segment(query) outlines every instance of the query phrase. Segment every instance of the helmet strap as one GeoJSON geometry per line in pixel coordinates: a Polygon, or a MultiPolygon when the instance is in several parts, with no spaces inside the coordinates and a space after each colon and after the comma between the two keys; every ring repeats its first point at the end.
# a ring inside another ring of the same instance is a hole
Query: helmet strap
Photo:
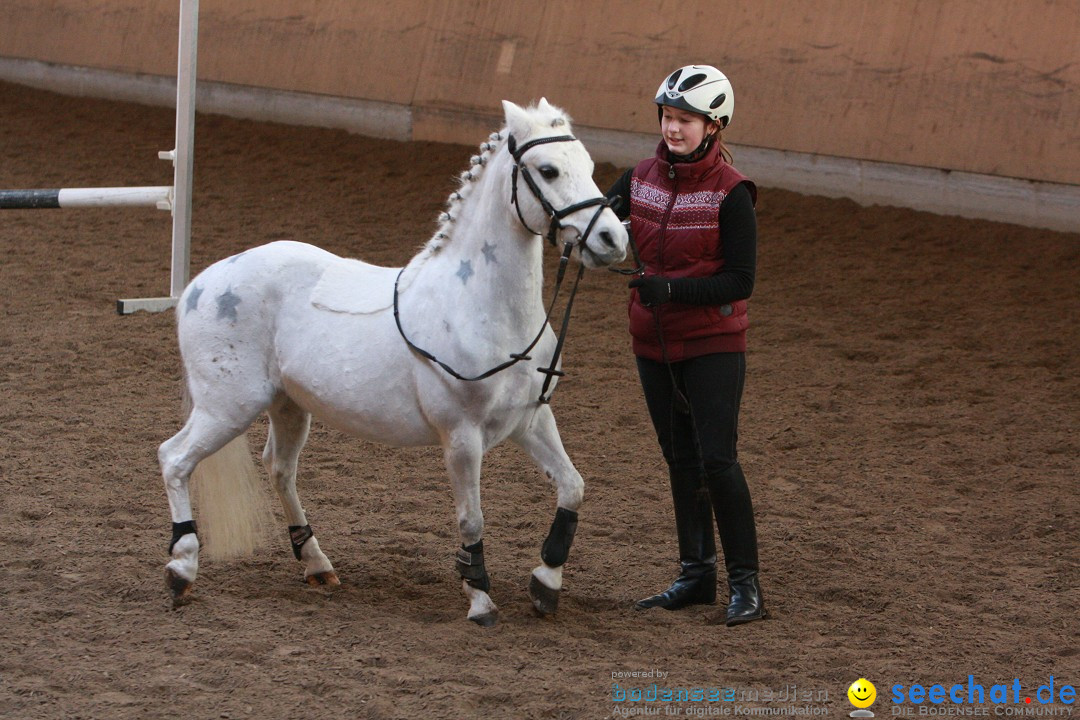
{"type": "Polygon", "coordinates": [[[709,151],[714,143],[718,133],[714,132],[706,135],[706,136],[695,150],[685,155],[678,155],[669,151],[668,155],[672,163],[688,163],[695,162],[702,159],[709,151]]]}

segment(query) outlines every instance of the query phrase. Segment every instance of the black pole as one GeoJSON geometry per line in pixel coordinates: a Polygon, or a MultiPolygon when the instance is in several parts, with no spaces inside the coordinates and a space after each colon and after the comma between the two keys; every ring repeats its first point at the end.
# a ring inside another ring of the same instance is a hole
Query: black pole
{"type": "Polygon", "coordinates": [[[59,189],[35,189],[33,190],[0,190],[0,209],[57,209],[61,207],[59,201],[59,189]]]}

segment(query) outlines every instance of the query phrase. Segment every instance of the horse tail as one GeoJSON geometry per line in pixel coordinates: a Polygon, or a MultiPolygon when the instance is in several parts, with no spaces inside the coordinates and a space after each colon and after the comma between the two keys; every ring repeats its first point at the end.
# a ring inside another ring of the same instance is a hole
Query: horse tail
{"type": "MultiPolygon", "coordinates": [[[[265,543],[273,516],[265,489],[260,486],[259,474],[251,453],[246,431],[234,438],[218,451],[199,462],[191,476],[192,492],[200,542],[208,557],[215,559],[227,559],[251,555],[265,543]]],[[[183,396],[182,409],[189,417],[193,407],[186,374],[182,382],[183,396]]]]}

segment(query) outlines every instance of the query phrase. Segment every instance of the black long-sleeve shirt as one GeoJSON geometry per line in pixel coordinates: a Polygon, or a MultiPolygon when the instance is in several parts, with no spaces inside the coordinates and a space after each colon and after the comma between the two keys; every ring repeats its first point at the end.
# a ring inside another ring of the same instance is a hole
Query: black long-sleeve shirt
{"type": "MultiPolygon", "coordinates": [[[[710,277],[671,279],[672,301],[694,305],[722,305],[749,298],[753,290],[756,268],[757,222],[752,198],[746,183],[738,183],[723,200],[719,209],[719,225],[724,265],[720,272],[710,277]]],[[[610,199],[619,198],[615,213],[623,221],[630,216],[630,191],[633,169],[629,169],[615,182],[605,195],[610,199]]]]}

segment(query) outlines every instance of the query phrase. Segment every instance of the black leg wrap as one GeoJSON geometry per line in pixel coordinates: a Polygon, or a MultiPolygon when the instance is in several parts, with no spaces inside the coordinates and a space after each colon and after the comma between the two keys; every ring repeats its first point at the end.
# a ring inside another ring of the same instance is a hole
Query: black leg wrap
{"type": "Polygon", "coordinates": [[[191,533],[197,533],[195,523],[192,519],[181,523],[172,523],[172,538],[169,547],[169,554],[171,555],[176,542],[185,535],[191,533]]]}
{"type": "Polygon", "coordinates": [[[576,531],[578,520],[578,512],[559,507],[546,539],[542,547],[541,557],[545,564],[551,567],[560,567],[566,562],[576,531]]]}
{"type": "Polygon", "coordinates": [[[483,544],[482,540],[470,546],[464,546],[456,552],[456,563],[459,574],[470,586],[485,592],[490,592],[490,580],[484,565],[483,550],[483,544]]]}
{"type": "Polygon", "coordinates": [[[309,524],[304,526],[289,526],[290,539],[294,555],[297,560],[302,560],[301,552],[302,546],[314,535],[309,524]]]}

